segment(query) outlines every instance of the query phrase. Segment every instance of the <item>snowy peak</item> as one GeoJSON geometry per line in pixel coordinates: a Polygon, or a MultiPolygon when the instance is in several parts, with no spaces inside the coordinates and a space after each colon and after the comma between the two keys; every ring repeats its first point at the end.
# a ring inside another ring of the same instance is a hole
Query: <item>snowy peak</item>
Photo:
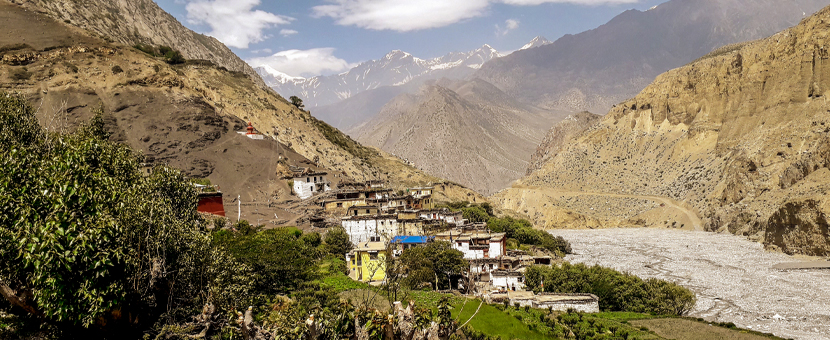
{"type": "Polygon", "coordinates": [[[302,77],[297,77],[291,76],[276,70],[270,66],[266,65],[261,65],[263,66],[256,67],[255,71],[261,76],[268,86],[274,86],[278,84],[285,84],[291,82],[301,82],[307,79],[302,77]]]}
{"type": "Polygon", "coordinates": [[[545,37],[541,36],[537,36],[528,43],[523,46],[520,50],[525,50],[550,44],[553,43],[545,38],[545,37]]]}
{"type": "Polygon", "coordinates": [[[362,92],[386,86],[400,86],[415,81],[422,81],[441,78],[462,79],[479,69],[488,61],[504,55],[489,45],[485,44],[476,50],[465,52],[453,52],[440,57],[429,59],[421,59],[401,50],[390,51],[383,58],[367,61],[341,74],[328,76],[317,76],[309,78],[293,77],[267,66],[257,67],[257,72],[261,75],[268,85],[285,97],[296,95],[304,99],[309,107],[328,105],[348,98],[362,92]]]}

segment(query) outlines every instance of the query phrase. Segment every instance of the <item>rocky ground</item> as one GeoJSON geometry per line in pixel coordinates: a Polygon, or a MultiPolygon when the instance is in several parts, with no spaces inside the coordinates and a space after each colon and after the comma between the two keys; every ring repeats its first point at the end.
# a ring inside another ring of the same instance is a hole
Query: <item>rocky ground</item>
{"type": "Polygon", "coordinates": [[[576,263],[596,264],[631,273],[644,278],[657,278],[672,281],[693,290],[697,295],[697,303],[690,316],[718,322],[732,322],[741,327],[774,334],[785,338],[806,339],[830,339],[830,274],[829,270],[804,270],[782,271],[771,268],[778,263],[815,260],[814,258],[796,257],[765,251],[762,245],[738,236],[717,233],[638,228],[634,229],[573,230],[553,230],[552,234],[562,236],[572,243],[575,254],[567,256],[566,260],[576,263]]]}

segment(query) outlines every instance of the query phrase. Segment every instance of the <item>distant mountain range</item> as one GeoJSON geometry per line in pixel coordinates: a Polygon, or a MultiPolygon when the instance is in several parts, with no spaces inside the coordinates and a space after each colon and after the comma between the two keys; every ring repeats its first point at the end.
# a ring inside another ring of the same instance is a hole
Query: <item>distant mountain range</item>
{"type": "Polygon", "coordinates": [[[472,76],[488,81],[507,93],[526,103],[542,107],[578,111],[588,110],[603,115],[615,104],[634,96],[661,73],[684,65],[722,46],[766,37],[797,24],[805,17],[830,4],[829,0],[672,0],[646,11],[627,10],[598,28],[574,35],[565,35],[553,43],[536,48],[519,51],[487,63],[472,76]]]}
{"type": "MultiPolygon", "coordinates": [[[[288,75],[285,70],[278,70],[266,65],[261,65],[255,68],[266,83],[283,96],[288,97],[294,95],[301,97],[309,108],[333,104],[352,97],[360,93],[386,86],[400,86],[416,81],[415,89],[427,80],[444,78],[461,79],[469,77],[486,62],[506,55],[511,52],[500,52],[486,44],[476,50],[465,52],[453,52],[437,58],[427,59],[417,58],[406,52],[398,50],[391,51],[381,59],[367,61],[341,74],[328,76],[317,76],[309,78],[297,77],[288,75]]],[[[551,44],[551,42],[542,36],[538,36],[519,49],[524,50],[551,44]]]]}
{"type": "Polygon", "coordinates": [[[454,52],[434,59],[420,59],[404,51],[396,50],[390,52],[382,58],[365,62],[343,73],[329,76],[317,76],[309,78],[291,77],[281,71],[265,66],[257,67],[256,71],[260,74],[268,85],[285,97],[295,95],[301,97],[309,108],[336,103],[365,91],[385,86],[400,86],[417,79],[421,81],[446,77],[459,79],[469,76],[489,60],[503,56],[504,55],[487,44],[471,52],[454,52]]]}

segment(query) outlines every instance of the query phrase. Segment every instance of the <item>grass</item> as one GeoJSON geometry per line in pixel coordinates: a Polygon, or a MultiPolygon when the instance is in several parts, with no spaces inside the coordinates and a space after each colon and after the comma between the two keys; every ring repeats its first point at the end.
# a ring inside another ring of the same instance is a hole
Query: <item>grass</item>
{"type": "Polygon", "coordinates": [[[663,337],[680,340],[754,340],[781,339],[774,336],[753,331],[734,328],[727,328],[719,325],[683,318],[661,318],[657,319],[634,320],[630,323],[636,327],[645,327],[657,334],[663,337]]]}
{"type": "MultiPolygon", "coordinates": [[[[521,320],[525,318],[518,318],[502,311],[492,305],[483,304],[474,318],[469,322],[468,326],[486,335],[493,337],[499,336],[503,339],[512,339],[535,340],[550,339],[550,336],[544,334],[538,331],[533,330],[521,320]]],[[[461,311],[461,304],[457,305],[452,311],[453,316],[458,320],[459,324],[467,322],[473,315],[480,304],[480,300],[469,300],[461,311]]]]}

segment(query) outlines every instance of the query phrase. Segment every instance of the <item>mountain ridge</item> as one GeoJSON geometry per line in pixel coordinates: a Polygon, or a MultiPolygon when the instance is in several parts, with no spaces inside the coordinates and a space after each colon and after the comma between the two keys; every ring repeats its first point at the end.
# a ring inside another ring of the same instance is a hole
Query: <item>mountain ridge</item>
{"type": "Polygon", "coordinates": [[[663,73],[634,98],[620,103],[598,122],[575,136],[539,169],[493,197],[502,208],[527,212],[536,222],[545,223],[549,208],[574,209],[595,217],[612,215],[616,219],[640,220],[640,224],[665,227],[668,220],[665,207],[652,207],[653,201],[641,199],[647,197],[664,197],[677,201],[682,208],[700,216],[704,230],[737,234],[765,244],[767,248],[794,254],[825,256],[830,253],[830,227],[825,216],[830,212],[830,202],[826,194],[830,189],[830,122],[825,101],[830,92],[830,24],[830,7],[826,7],[796,26],[764,39],[722,50],[688,65],[663,73]],[[585,210],[587,200],[566,200],[542,193],[552,191],[603,197],[608,211],[585,210]],[[633,197],[625,201],[613,198],[611,194],[633,197]],[[520,200],[531,195],[538,200],[520,200]]]}
{"type": "Polygon", "coordinates": [[[546,108],[605,113],[615,104],[634,96],[661,73],[686,64],[724,45],[766,37],[798,23],[806,14],[810,14],[830,3],[821,0],[758,1],[736,0],[673,0],[646,11],[628,10],[597,28],[573,35],[566,35],[547,45],[517,52],[489,62],[474,75],[490,82],[505,92],[531,104],[546,108]]]}

